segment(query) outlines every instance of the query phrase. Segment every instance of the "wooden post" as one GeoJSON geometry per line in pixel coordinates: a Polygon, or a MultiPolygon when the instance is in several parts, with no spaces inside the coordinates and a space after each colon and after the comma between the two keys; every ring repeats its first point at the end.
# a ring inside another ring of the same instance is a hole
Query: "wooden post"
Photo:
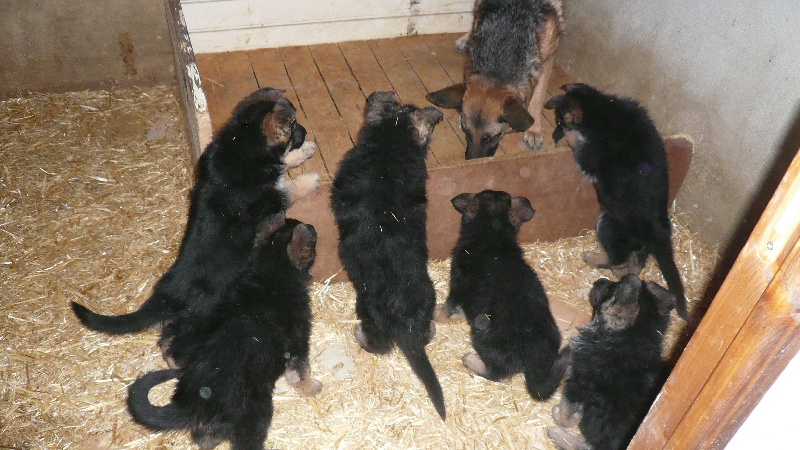
{"type": "Polygon", "coordinates": [[[800,164],[800,156],[796,156],[717,295],[630,445],[630,449],[685,448],[721,448],[725,445],[800,347],[800,317],[797,312],[800,305],[800,164]]]}

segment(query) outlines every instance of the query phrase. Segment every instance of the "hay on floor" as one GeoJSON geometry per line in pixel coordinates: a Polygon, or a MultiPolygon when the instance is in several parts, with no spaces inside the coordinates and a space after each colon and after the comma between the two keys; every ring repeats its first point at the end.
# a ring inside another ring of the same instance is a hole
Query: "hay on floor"
{"type": "MultiPolygon", "coordinates": [[[[125,408],[126,388],[139,374],[165,366],[155,345],[156,331],[113,338],[86,330],[73,317],[68,300],[76,300],[96,310],[116,314],[136,309],[148,296],[154,283],[172,262],[183,231],[192,176],[174,90],[162,87],[150,89],[34,96],[0,102],[0,351],[0,448],[190,448],[188,433],[153,434],[132,422],[125,408]]],[[[312,374],[324,383],[323,392],[315,398],[300,398],[282,381],[275,391],[275,416],[267,443],[267,447],[338,449],[389,448],[506,448],[551,449],[545,430],[552,422],[549,411],[560,395],[543,404],[532,401],[519,375],[507,384],[493,383],[470,374],[461,364],[460,356],[471,351],[466,324],[440,325],[428,351],[443,387],[448,411],[447,423],[440,422],[423,389],[397,351],[384,358],[364,353],[353,340],[354,292],[349,284],[313,284],[312,374]]],[[[594,279],[608,274],[587,268],[580,260],[580,252],[597,247],[592,232],[582,236],[526,246],[526,257],[540,275],[549,295],[588,314],[586,295],[594,279]]],[[[682,225],[678,216],[675,223],[677,256],[691,302],[699,300],[715,260],[714,254],[682,225]]],[[[429,265],[440,303],[448,291],[449,262],[445,261],[429,265]]],[[[161,386],[153,400],[167,401],[171,386],[161,386]]],[[[644,276],[664,282],[651,262],[644,276]]],[[[574,333],[574,323],[563,323],[566,337],[574,333]]],[[[675,319],[671,343],[684,323],[675,319]]]]}

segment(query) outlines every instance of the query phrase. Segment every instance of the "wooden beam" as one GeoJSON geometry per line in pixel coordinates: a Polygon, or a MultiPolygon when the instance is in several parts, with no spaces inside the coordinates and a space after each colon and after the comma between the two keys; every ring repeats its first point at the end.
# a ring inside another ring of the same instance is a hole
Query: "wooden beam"
{"type": "Polygon", "coordinates": [[[790,276],[798,272],[797,243],[800,233],[800,156],[796,156],[778,188],[675,367],[672,373],[630,445],[631,449],[690,448],[696,447],[673,447],[673,443],[695,442],[689,434],[701,436],[710,441],[727,442],[742,418],[748,414],[765,389],[769,386],[788,360],[797,350],[796,324],[792,323],[800,292],[796,287],[798,278],[790,276]],[[788,305],[787,300],[795,303],[794,308],[788,305]],[[781,287],[792,283],[792,288],[781,287]]]}

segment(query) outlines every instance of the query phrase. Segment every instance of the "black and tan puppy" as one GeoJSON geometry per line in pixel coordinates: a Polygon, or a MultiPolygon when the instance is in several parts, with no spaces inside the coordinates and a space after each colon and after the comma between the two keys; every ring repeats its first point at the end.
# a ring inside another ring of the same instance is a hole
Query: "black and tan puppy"
{"type": "Polygon", "coordinates": [[[617,283],[603,278],[595,282],[589,296],[594,312],[592,321],[581,329],[570,345],[571,352],[561,403],[553,408],[553,417],[559,427],[548,428],[548,434],[560,449],[587,450],[614,450],[626,448],[668,375],[668,368],[661,356],[663,340],[670,318],[669,313],[675,305],[676,296],[653,282],[644,283],[635,274],[628,274],[617,283]],[[582,436],[574,435],[566,429],[578,425],[582,436]]]}
{"type": "Polygon", "coordinates": [[[561,336],[551,312],[545,290],[537,275],[524,259],[517,237],[521,224],[532,219],[535,212],[525,197],[512,197],[505,192],[487,190],[477,194],[464,193],[452,198],[452,205],[462,214],[461,231],[452,256],[450,290],[446,303],[436,310],[436,321],[444,322],[466,318],[471,328],[471,342],[477,354],[466,354],[462,359],[465,366],[478,375],[494,381],[500,381],[520,372],[524,374],[528,392],[536,400],[545,400],[551,396],[559,386],[566,366],[558,357],[561,336]]]}
{"type": "Polygon", "coordinates": [[[441,387],[425,351],[434,331],[432,321],[435,302],[435,290],[427,271],[428,255],[426,232],[426,183],[427,177],[426,158],[429,141],[435,125],[443,119],[442,113],[431,107],[420,109],[412,105],[402,105],[394,92],[376,92],[368,97],[364,123],[359,133],[357,143],[344,158],[337,171],[332,188],[331,205],[339,232],[339,255],[357,293],[356,312],[361,322],[355,327],[355,336],[361,347],[370,352],[387,353],[397,344],[414,372],[423,383],[439,415],[445,419],[445,408],[441,387]]]}
{"type": "Polygon", "coordinates": [[[594,184],[601,210],[596,228],[598,240],[606,254],[587,252],[582,257],[591,266],[610,269],[619,277],[627,273],[640,274],[650,254],[654,256],[670,290],[677,295],[677,312],[685,320],[688,316],[684,288],[679,271],[675,263],[671,235],[672,231],[668,213],[669,184],[667,159],[662,139],[646,110],[633,100],[606,94],[584,84],[570,84],[562,86],[566,94],[554,96],[545,107],[556,110],[557,126],[553,134],[554,141],[565,139],[572,150],[578,169],[594,184]]]}
{"type": "Polygon", "coordinates": [[[137,311],[119,316],[100,315],[73,301],[72,308],[83,324],[94,330],[112,334],[136,332],[170,320],[185,310],[202,315],[208,313],[218,301],[222,291],[243,267],[254,241],[258,225],[271,215],[285,210],[297,199],[316,189],[319,178],[317,174],[305,174],[289,180],[285,168],[299,165],[314,153],[317,144],[305,141],[306,130],[295,121],[295,108],[283,95],[281,90],[266,88],[252,93],[238,104],[231,119],[220,129],[198,161],[196,182],[191,193],[187,225],[176,260],[156,284],[150,297],[137,311]]]}
{"type": "Polygon", "coordinates": [[[466,160],[494,155],[502,136],[511,131],[524,132],[523,139],[528,147],[538,151],[544,144],[542,110],[546,98],[548,81],[553,69],[554,57],[563,28],[561,0],[476,0],[473,26],[466,43],[464,37],[458,41],[465,50],[464,82],[428,94],[428,100],[440,107],[458,110],[461,114],[460,123],[467,140],[466,160]]]}
{"type": "Polygon", "coordinates": [[[314,395],[320,391],[322,384],[310,378],[308,357],[311,326],[310,299],[307,286],[310,280],[309,270],[314,260],[317,235],[313,227],[285,217],[283,211],[267,219],[247,262],[247,267],[225,292],[222,299],[207,318],[187,313],[180,316],[164,331],[170,344],[167,351],[179,368],[151,372],[137,379],[129,388],[128,407],[135,421],[154,431],[189,429],[197,446],[209,450],[225,440],[230,441],[234,450],[262,449],[273,414],[272,393],[276,381],[282,374],[303,395],[314,395]],[[160,407],[153,406],[148,399],[148,393],[154,386],[176,377],[178,382],[170,403],[160,407]]]}

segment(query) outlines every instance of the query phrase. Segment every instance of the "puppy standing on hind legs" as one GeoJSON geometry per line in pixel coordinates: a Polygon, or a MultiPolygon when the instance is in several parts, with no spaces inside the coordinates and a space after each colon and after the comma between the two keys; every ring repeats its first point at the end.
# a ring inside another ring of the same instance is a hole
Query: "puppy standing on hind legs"
{"type": "Polygon", "coordinates": [[[427,212],[426,182],[427,178],[426,159],[429,140],[436,124],[443,119],[442,113],[431,107],[420,109],[412,105],[402,105],[394,92],[375,92],[367,100],[364,122],[355,145],[342,160],[333,182],[331,204],[339,234],[339,255],[356,291],[356,312],[360,322],[354,329],[355,338],[366,351],[382,354],[388,353],[396,344],[403,353],[413,371],[424,385],[433,404],[441,418],[445,420],[445,408],[442,390],[425,350],[434,332],[432,320],[435,303],[435,290],[427,271],[428,255],[426,232],[427,212]]]}
{"type": "Polygon", "coordinates": [[[533,218],[535,212],[525,197],[513,197],[505,192],[487,190],[477,194],[464,193],[452,198],[452,204],[462,215],[460,235],[453,251],[451,270],[450,292],[445,304],[437,308],[436,319],[441,323],[465,317],[470,325],[472,346],[478,354],[467,354],[461,359],[467,368],[478,375],[493,381],[502,381],[517,373],[524,373],[528,393],[537,400],[546,400],[555,392],[564,374],[566,357],[559,354],[561,336],[551,312],[545,291],[537,275],[524,259],[517,237],[520,226],[533,218]]]}
{"type": "Polygon", "coordinates": [[[548,82],[553,69],[554,58],[564,26],[563,22],[561,0],[476,0],[472,31],[457,41],[456,48],[463,48],[466,54],[463,82],[428,94],[427,99],[441,108],[456,109],[460,112],[460,124],[467,141],[466,160],[494,155],[503,136],[510,131],[524,132],[523,141],[530,149],[539,150],[544,146],[542,109],[546,99],[548,82]]]}
{"type": "Polygon", "coordinates": [[[577,167],[593,184],[596,191],[601,213],[597,223],[597,238],[605,253],[585,252],[583,260],[593,267],[609,269],[620,277],[628,273],[639,274],[644,267],[649,255],[653,254],[670,291],[677,295],[676,311],[684,319],[688,318],[686,299],[680,273],[675,262],[671,236],[672,232],[668,209],[669,182],[667,157],[662,139],[646,110],[633,100],[606,94],[584,84],[568,84],[561,87],[566,93],[552,98],[545,106],[549,109],[555,109],[557,122],[553,137],[556,142],[564,139],[571,148],[577,167]]]}
{"type": "Polygon", "coordinates": [[[188,429],[197,445],[204,449],[212,449],[224,440],[230,441],[234,450],[262,450],[273,414],[272,393],[276,380],[283,374],[288,382],[302,395],[314,395],[321,391],[321,383],[310,378],[308,357],[311,326],[310,297],[308,293],[309,271],[315,257],[316,233],[313,227],[285,217],[283,212],[267,218],[249,258],[248,266],[225,292],[224,297],[208,317],[186,314],[180,316],[165,329],[161,339],[169,343],[164,350],[179,368],[152,372],[139,377],[129,388],[128,407],[135,421],[154,431],[188,429]],[[160,407],[152,406],[147,397],[152,387],[177,377],[178,383],[170,403],[160,407]]]}
{"type": "Polygon", "coordinates": [[[119,334],[136,332],[170,320],[187,310],[202,315],[211,311],[219,300],[222,291],[243,268],[259,226],[268,216],[287,209],[293,202],[316,189],[319,183],[319,174],[304,174],[290,180],[286,175],[286,168],[297,166],[313,155],[317,147],[315,143],[305,141],[306,131],[296,120],[296,109],[283,95],[283,90],[262,88],[240,101],[229,120],[216,134],[198,161],[196,179],[191,195],[187,224],[176,260],[154,286],[152,294],[137,311],[117,316],[109,316],[98,314],[73,301],[72,308],[79,319],[88,328],[110,334],[119,334]]]}

